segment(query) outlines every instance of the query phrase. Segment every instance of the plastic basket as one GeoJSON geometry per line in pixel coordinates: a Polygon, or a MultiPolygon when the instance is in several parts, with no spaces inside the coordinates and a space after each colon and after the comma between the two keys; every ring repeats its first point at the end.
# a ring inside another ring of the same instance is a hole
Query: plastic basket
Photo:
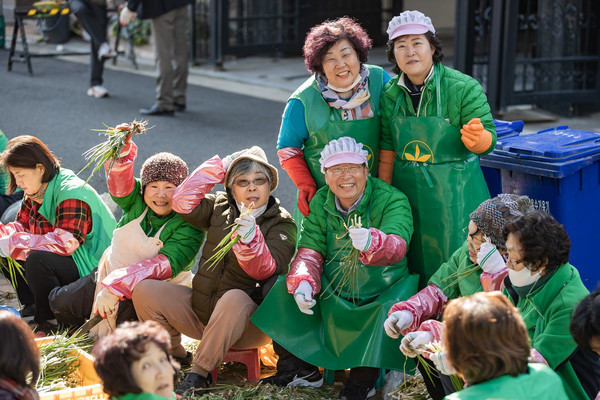
{"type": "MultiPolygon", "coordinates": [[[[79,359],[79,364],[78,369],[82,377],[83,382],[83,386],[48,392],[39,394],[40,400],[68,400],[72,399],[91,400],[108,400],[109,396],[103,391],[103,386],[93,366],[94,358],[85,351],[78,349],[79,359]]],[[[54,340],[53,336],[40,338],[35,340],[38,346],[54,340]]]]}

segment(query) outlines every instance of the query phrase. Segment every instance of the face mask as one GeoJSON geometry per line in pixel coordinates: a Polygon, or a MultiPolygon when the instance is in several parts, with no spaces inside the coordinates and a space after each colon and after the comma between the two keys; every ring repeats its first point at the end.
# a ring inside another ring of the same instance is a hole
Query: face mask
{"type": "Polygon", "coordinates": [[[512,284],[517,287],[521,287],[528,286],[536,282],[541,276],[542,269],[531,275],[531,270],[527,268],[523,268],[519,272],[509,268],[508,271],[509,278],[512,284]]]}
{"type": "MultiPolygon", "coordinates": [[[[256,218],[263,214],[267,207],[268,203],[258,208],[254,208],[249,211],[248,214],[256,218]]],[[[240,213],[246,213],[248,208],[241,204],[236,202],[236,204],[240,213]]]]}

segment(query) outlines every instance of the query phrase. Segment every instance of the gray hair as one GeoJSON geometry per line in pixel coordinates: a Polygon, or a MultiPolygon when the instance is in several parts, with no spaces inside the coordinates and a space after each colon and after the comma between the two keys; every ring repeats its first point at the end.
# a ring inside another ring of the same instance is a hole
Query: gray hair
{"type": "Polygon", "coordinates": [[[247,174],[254,172],[263,173],[268,177],[269,188],[273,179],[271,172],[269,168],[263,164],[253,160],[249,159],[243,159],[233,165],[231,171],[229,171],[228,182],[225,183],[226,187],[230,189],[233,185],[233,183],[239,176],[247,174]]]}

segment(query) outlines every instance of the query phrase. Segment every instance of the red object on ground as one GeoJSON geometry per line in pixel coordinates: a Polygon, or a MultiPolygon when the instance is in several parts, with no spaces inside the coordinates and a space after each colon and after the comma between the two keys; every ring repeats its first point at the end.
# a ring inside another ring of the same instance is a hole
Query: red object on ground
{"type": "MultiPolygon", "coordinates": [[[[240,362],[246,365],[248,370],[248,380],[255,381],[260,379],[260,367],[259,348],[252,348],[254,349],[238,350],[230,349],[227,353],[223,362],[240,362]]],[[[216,367],[211,373],[214,383],[216,383],[218,374],[219,367],[216,367]]]]}

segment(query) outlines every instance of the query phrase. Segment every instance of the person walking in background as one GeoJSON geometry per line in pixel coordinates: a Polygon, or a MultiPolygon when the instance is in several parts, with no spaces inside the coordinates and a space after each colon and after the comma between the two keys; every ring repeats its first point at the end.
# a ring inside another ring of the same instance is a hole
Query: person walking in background
{"type": "Polygon", "coordinates": [[[186,98],[187,80],[189,68],[189,51],[186,38],[186,28],[189,17],[188,6],[192,0],[128,0],[126,5],[120,12],[119,20],[121,25],[126,26],[139,15],[141,19],[151,19],[154,38],[156,67],[158,75],[157,79],[156,96],[154,104],[149,109],[140,109],[141,115],[162,115],[173,116],[175,111],[181,112],[186,110],[186,98]]]}
{"type": "Polygon", "coordinates": [[[91,74],[90,87],[87,92],[87,96],[98,98],[107,97],[109,94],[107,90],[103,85],[103,77],[104,63],[106,59],[115,57],[116,53],[110,46],[107,41],[107,28],[108,24],[106,0],[71,0],[69,4],[69,8],[77,17],[82,27],[87,31],[91,38],[90,70],[91,74]]]}

